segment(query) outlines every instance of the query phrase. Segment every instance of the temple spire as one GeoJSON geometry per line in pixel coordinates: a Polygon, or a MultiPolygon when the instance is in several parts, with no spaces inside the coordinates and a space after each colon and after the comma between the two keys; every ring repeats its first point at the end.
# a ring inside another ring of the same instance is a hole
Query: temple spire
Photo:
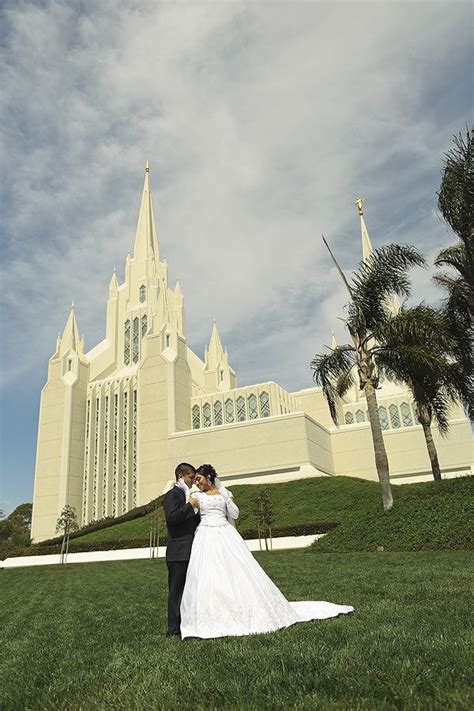
{"type": "Polygon", "coordinates": [[[72,302],[70,312],[64,331],[60,340],[60,356],[70,350],[77,352],[80,348],[80,337],[74,311],[74,302],[72,302]]]}
{"type": "Polygon", "coordinates": [[[216,322],[214,317],[210,341],[208,351],[208,358],[213,365],[215,368],[217,364],[224,356],[224,351],[220,336],[217,327],[216,322]]]}
{"type": "Polygon", "coordinates": [[[159,260],[159,254],[156,225],[155,222],[149,175],[149,164],[147,160],[146,164],[144,184],[137,226],[133,256],[137,260],[143,260],[151,256],[157,261],[159,260]]]}
{"type": "Polygon", "coordinates": [[[356,204],[360,218],[361,224],[362,255],[364,261],[366,261],[372,253],[373,249],[366,225],[364,217],[363,204],[364,198],[360,197],[356,199],[356,204]]]}
{"type": "MultiPolygon", "coordinates": [[[[363,261],[366,262],[369,257],[373,252],[373,249],[365,222],[364,216],[363,205],[364,198],[358,197],[356,203],[361,222],[362,253],[363,261]]],[[[386,304],[392,314],[396,314],[400,309],[400,304],[395,294],[393,294],[387,297],[386,304]]]]}
{"type": "Polygon", "coordinates": [[[331,349],[333,350],[337,348],[338,346],[335,336],[334,331],[332,331],[331,344],[331,349]]]}

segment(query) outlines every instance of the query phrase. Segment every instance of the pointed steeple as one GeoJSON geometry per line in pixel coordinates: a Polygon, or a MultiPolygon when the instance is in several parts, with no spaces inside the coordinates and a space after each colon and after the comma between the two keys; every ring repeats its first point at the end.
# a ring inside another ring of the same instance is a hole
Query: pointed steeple
{"type": "Polygon", "coordinates": [[[224,355],[224,351],[220,336],[217,327],[216,322],[214,317],[210,341],[208,350],[207,355],[207,362],[209,366],[215,368],[219,362],[223,359],[224,355]]]}
{"type": "Polygon", "coordinates": [[[116,268],[114,267],[112,276],[109,283],[109,292],[115,294],[117,291],[119,286],[116,274],[116,268]]]}
{"type": "Polygon", "coordinates": [[[331,349],[333,350],[337,348],[338,346],[335,336],[334,331],[332,331],[331,345],[331,349]]]}
{"type": "MultiPolygon", "coordinates": [[[[361,222],[362,253],[364,263],[373,252],[373,249],[365,222],[363,208],[363,198],[359,197],[356,201],[356,204],[361,222]]],[[[400,310],[400,303],[395,295],[390,295],[387,299],[386,303],[390,311],[395,314],[400,310]]]]}
{"type": "Polygon", "coordinates": [[[360,197],[356,199],[356,204],[360,218],[361,224],[362,255],[364,261],[366,261],[373,251],[373,249],[366,225],[364,217],[363,204],[364,198],[360,197]]]}
{"type": "Polygon", "coordinates": [[[74,302],[72,302],[71,309],[60,343],[60,349],[59,354],[63,355],[69,350],[75,351],[77,352],[80,347],[80,337],[74,311],[74,302]]]}
{"type": "Polygon", "coordinates": [[[137,226],[134,249],[134,258],[137,260],[143,260],[151,257],[158,261],[159,259],[159,254],[156,225],[155,222],[149,176],[149,165],[147,160],[146,164],[144,184],[137,226]]]}

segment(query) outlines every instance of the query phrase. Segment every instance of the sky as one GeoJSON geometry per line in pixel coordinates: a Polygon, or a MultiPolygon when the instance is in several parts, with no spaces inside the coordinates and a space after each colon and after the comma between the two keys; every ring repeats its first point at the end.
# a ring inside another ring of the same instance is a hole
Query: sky
{"type": "MultiPolygon", "coordinates": [[[[8,513],[19,503],[32,500],[39,400],[58,331],[63,330],[72,300],[87,351],[103,338],[108,284],[114,265],[121,282],[127,251],[132,251],[146,159],[149,163],[161,255],[168,259],[171,284],[178,275],[185,297],[188,345],[202,357],[215,317],[240,385],[273,380],[290,391],[313,386],[310,360],[330,344],[332,328],[339,343],[347,342],[340,320],[346,295],[320,238],[325,233],[348,275],[361,259],[360,229],[355,199],[363,195],[366,221],[374,247],[394,242],[416,245],[429,260],[453,239],[436,208],[444,153],[452,146],[452,137],[472,121],[472,6],[470,2],[297,2],[169,2],[122,0],[1,0],[0,45],[2,66],[0,147],[1,171],[1,480],[0,507],[8,513]]],[[[413,301],[436,303],[441,295],[431,281],[433,270],[413,271],[413,301]]]]}

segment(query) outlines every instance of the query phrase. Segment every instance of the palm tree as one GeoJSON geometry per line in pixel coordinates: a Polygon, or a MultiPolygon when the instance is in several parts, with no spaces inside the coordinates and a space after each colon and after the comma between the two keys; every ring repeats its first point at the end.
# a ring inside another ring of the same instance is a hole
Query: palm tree
{"type": "Polygon", "coordinates": [[[442,250],[435,259],[435,266],[448,268],[434,277],[434,281],[447,292],[444,307],[458,342],[456,358],[463,368],[465,381],[468,389],[468,396],[463,398],[466,410],[474,421],[474,369],[472,355],[474,343],[473,321],[474,317],[474,131],[467,130],[465,138],[461,133],[454,137],[454,146],[445,156],[443,176],[438,197],[438,207],[444,219],[459,239],[456,243],[442,250]]]}
{"type": "Polygon", "coordinates": [[[380,344],[376,348],[375,357],[379,371],[390,379],[405,383],[411,390],[416,406],[418,419],[423,430],[434,479],[441,480],[441,472],[436,448],[431,431],[431,424],[434,419],[442,436],[448,434],[448,419],[450,407],[464,397],[466,385],[462,367],[456,359],[457,340],[451,329],[451,325],[444,312],[421,304],[415,307],[407,309],[403,308],[392,318],[382,325],[378,333],[380,344]]]}
{"type": "Polygon", "coordinates": [[[345,323],[353,344],[334,348],[329,354],[317,354],[311,362],[314,380],[322,387],[334,424],[338,423],[337,404],[354,384],[354,372],[357,371],[359,386],[366,398],[374,448],[376,468],[382,491],[383,508],[389,511],[393,505],[389,474],[389,466],[379,417],[376,391],[379,384],[378,361],[380,357],[380,341],[379,333],[391,317],[389,299],[394,294],[401,297],[408,297],[410,293],[410,282],[407,275],[408,269],[413,266],[425,266],[425,260],[415,247],[393,244],[375,250],[365,261],[361,262],[350,283],[339,266],[327,242],[323,237],[325,243],[349,293],[350,300],[346,307],[347,313],[345,323]]]}

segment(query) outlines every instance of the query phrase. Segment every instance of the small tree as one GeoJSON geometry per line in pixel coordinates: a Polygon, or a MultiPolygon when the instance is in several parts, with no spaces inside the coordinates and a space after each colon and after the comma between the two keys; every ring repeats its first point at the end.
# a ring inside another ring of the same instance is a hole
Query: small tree
{"type": "Polygon", "coordinates": [[[60,563],[64,564],[67,560],[70,533],[74,531],[78,530],[77,516],[75,507],[68,505],[66,505],[63,509],[60,516],[57,520],[56,529],[56,533],[62,533],[63,537],[60,558],[60,563]]]}
{"type": "Polygon", "coordinates": [[[255,505],[254,514],[256,518],[259,541],[259,546],[261,551],[261,543],[262,531],[263,531],[265,543],[265,547],[267,551],[269,550],[268,546],[267,535],[270,539],[270,547],[272,550],[272,526],[274,518],[273,508],[267,491],[263,490],[257,495],[255,505]]]}
{"type": "Polygon", "coordinates": [[[150,559],[158,559],[159,547],[159,511],[157,507],[156,509],[151,512],[150,517],[150,559]]]}

